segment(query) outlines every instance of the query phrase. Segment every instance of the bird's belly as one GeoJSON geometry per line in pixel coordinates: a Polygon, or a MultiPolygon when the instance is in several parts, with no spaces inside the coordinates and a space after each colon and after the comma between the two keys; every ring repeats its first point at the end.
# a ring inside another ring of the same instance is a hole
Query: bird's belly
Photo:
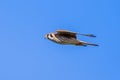
{"type": "Polygon", "coordinates": [[[80,43],[76,40],[74,40],[70,39],[72,40],[69,39],[67,40],[62,41],[63,44],[75,44],[80,43]]]}
{"type": "Polygon", "coordinates": [[[66,43],[71,44],[77,44],[79,42],[75,41],[69,40],[71,41],[66,41],[66,43]]]}
{"type": "Polygon", "coordinates": [[[57,43],[64,44],[77,44],[79,41],[73,38],[60,37],[57,38],[61,41],[57,43]]]}

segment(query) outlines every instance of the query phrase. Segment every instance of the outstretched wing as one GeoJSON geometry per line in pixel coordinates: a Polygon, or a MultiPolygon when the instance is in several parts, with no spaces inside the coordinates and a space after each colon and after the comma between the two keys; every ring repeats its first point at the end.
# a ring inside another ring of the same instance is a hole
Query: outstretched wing
{"type": "Polygon", "coordinates": [[[91,34],[84,34],[73,32],[66,30],[58,30],[56,31],[58,35],[59,34],[63,35],[63,34],[75,37],[77,33],[78,34],[84,36],[93,37],[97,37],[95,35],[91,34]]]}
{"type": "Polygon", "coordinates": [[[66,30],[56,30],[57,34],[63,36],[68,37],[72,37],[76,39],[77,38],[76,35],[77,33],[66,30]]]}

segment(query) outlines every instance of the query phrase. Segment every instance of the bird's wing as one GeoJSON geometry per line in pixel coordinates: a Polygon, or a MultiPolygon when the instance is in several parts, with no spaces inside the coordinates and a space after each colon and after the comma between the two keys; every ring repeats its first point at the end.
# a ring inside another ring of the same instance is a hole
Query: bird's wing
{"type": "Polygon", "coordinates": [[[57,30],[57,32],[56,30],[57,34],[65,35],[69,35],[70,36],[76,37],[76,33],[77,34],[84,36],[93,37],[97,37],[95,35],[91,34],[84,34],[73,32],[66,30],[57,30]]]}
{"type": "Polygon", "coordinates": [[[72,32],[67,30],[56,30],[57,34],[60,35],[68,37],[78,38],[76,36],[77,33],[76,32],[72,32]]]}

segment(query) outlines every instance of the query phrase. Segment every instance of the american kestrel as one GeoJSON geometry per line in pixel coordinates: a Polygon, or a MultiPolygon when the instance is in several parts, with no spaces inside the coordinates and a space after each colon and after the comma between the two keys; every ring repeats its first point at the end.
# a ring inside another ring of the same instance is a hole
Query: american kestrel
{"type": "MultiPolygon", "coordinates": [[[[54,33],[49,33],[45,35],[46,38],[50,40],[59,44],[67,44],[79,46],[85,46],[89,45],[94,46],[99,46],[96,44],[94,44],[82,41],[77,39],[77,34],[78,34],[80,33],[73,32],[66,30],[58,30],[54,33]]],[[[80,35],[92,37],[97,37],[92,34],[80,34],[80,35]]]]}

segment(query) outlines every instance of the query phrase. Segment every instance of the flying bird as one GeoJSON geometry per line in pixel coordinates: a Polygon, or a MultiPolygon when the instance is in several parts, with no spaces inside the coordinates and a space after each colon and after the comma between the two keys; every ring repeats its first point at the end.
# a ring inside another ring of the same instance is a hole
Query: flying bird
{"type": "Polygon", "coordinates": [[[70,31],[66,30],[56,30],[56,32],[46,34],[45,37],[50,40],[56,43],[61,44],[67,44],[68,46],[68,44],[72,45],[81,46],[85,46],[89,45],[94,46],[99,46],[97,44],[93,44],[88,42],[82,41],[77,39],[77,34],[85,36],[93,37],[97,37],[95,35],[91,34],[82,34],[70,31]]]}

